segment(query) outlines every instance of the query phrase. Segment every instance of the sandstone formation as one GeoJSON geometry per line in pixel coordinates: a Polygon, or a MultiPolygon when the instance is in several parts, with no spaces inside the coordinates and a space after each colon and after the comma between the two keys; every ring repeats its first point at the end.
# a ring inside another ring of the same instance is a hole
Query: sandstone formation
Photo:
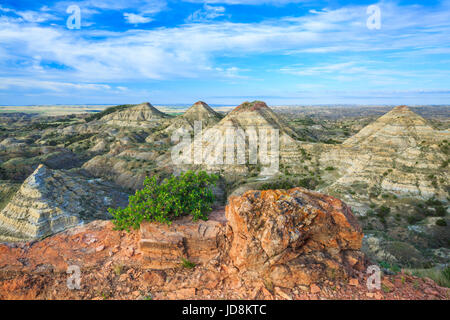
{"type": "Polygon", "coordinates": [[[448,300],[450,292],[448,288],[441,287],[428,278],[423,279],[403,273],[394,276],[382,274],[382,289],[369,290],[366,284],[369,275],[365,272],[357,272],[352,278],[343,280],[330,278],[323,282],[313,283],[309,286],[297,286],[289,289],[285,285],[277,286],[263,279],[249,279],[231,274],[232,266],[217,266],[213,264],[198,264],[193,268],[177,268],[157,270],[146,267],[143,255],[137,248],[139,240],[138,232],[134,231],[130,233],[114,231],[111,221],[95,221],[82,226],[78,226],[37,242],[14,245],[0,244],[0,300],[21,299],[45,299],[49,300],[78,299],[106,300],[117,299],[147,300],[188,299],[226,299],[239,300],[244,299],[309,300],[325,299],[352,300],[356,299],[379,300],[405,299],[409,300],[424,299],[437,299],[448,300]],[[81,281],[79,290],[71,290],[67,285],[69,274],[67,274],[68,266],[80,266],[81,281]]]}
{"type": "Polygon", "coordinates": [[[433,129],[426,120],[413,112],[407,106],[399,106],[364,128],[360,132],[343,143],[324,151],[320,157],[320,161],[323,166],[331,165],[338,168],[340,175],[329,189],[337,189],[357,183],[363,183],[381,190],[392,192],[398,195],[420,197],[427,199],[434,196],[442,199],[446,199],[448,192],[449,171],[442,166],[448,159],[448,153],[442,148],[444,141],[450,140],[450,133],[446,131],[441,132],[433,129]]]}
{"type": "Polygon", "coordinates": [[[195,157],[201,156],[202,167],[212,171],[226,170],[227,173],[234,172],[247,174],[249,165],[257,165],[261,167],[261,175],[272,175],[277,171],[279,162],[295,153],[300,153],[295,132],[276,115],[264,102],[256,101],[241,104],[223,118],[220,122],[204,131],[201,140],[194,140],[192,144],[184,148],[180,155],[180,162],[187,164],[199,164],[195,157]],[[200,144],[203,152],[196,152],[195,144],[200,144]],[[251,152],[256,155],[256,159],[250,157],[251,152]],[[231,150],[230,156],[228,159],[227,150],[231,150]]]}
{"type": "Polygon", "coordinates": [[[93,158],[84,164],[83,168],[91,174],[95,176],[104,178],[129,189],[137,189],[142,188],[144,179],[148,174],[145,172],[136,172],[135,170],[139,168],[142,164],[138,162],[127,161],[126,159],[111,155],[101,155],[93,158]]]}
{"type": "Polygon", "coordinates": [[[204,128],[214,125],[222,119],[222,116],[211,108],[209,105],[202,101],[198,101],[193,105],[184,113],[172,121],[170,126],[165,129],[164,131],[169,133],[180,128],[187,130],[194,130],[194,121],[201,121],[203,129],[204,128]]]}
{"type": "Polygon", "coordinates": [[[307,285],[333,277],[347,277],[353,273],[355,269],[363,270],[365,261],[364,256],[360,251],[363,236],[362,231],[350,209],[346,204],[335,198],[301,188],[287,190],[248,191],[241,197],[230,197],[226,212],[229,229],[227,235],[230,239],[229,259],[238,270],[251,277],[262,277],[279,286],[307,285]]]}
{"type": "Polygon", "coordinates": [[[149,103],[147,102],[134,106],[106,115],[100,119],[101,122],[105,122],[109,125],[123,126],[140,127],[153,127],[157,125],[160,121],[165,119],[170,118],[170,116],[158,110],[149,103]]]}
{"type": "Polygon", "coordinates": [[[301,188],[296,188],[289,190],[248,191],[241,197],[231,197],[224,213],[219,210],[213,213],[208,221],[194,223],[188,218],[176,221],[169,227],[154,223],[143,224],[141,228],[140,249],[152,268],[162,269],[171,268],[180,264],[182,258],[197,263],[221,265],[230,272],[249,279],[265,279],[276,285],[287,287],[306,285],[327,279],[331,276],[335,278],[345,278],[352,275],[355,270],[363,270],[365,262],[364,257],[360,251],[363,235],[356,219],[349,208],[340,200],[301,188]]]}
{"type": "Polygon", "coordinates": [[[119,191],[118,187],[97,179],[90,180],[80,175],[60,170],[51,170],[41,164],[24,182],[17,192],[6,206],[0,213],[0,241],[21,241],[35,239],[39,239],[94,219],[106,219],[111,218],[106,208],[126,205],[128,195],[119,191]]]}
{"type": "Polygon", "coordinates": [[[214,259],[218,259],[221,240],[226,222],[224,211],[219,209],[213,212],[209,216],[208,221],[199,221],[193,222],[191,216],[174,221],[170,226],[162,224],[144,222],[140,228],[140,233],[141,239],[139,243],[139,248],[144,254],[145,260],[145,264],[149,267],[156,269],[162,269],[173,268],[179,266],[183,258],[194,263],[207,263],[214,259]]]}

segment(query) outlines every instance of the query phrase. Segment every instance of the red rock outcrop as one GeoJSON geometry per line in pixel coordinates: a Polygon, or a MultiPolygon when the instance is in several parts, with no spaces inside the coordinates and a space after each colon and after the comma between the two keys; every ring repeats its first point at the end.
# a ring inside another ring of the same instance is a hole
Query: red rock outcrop
{"type": "Polygon", "coordinates": [[[178,267],[183,259],[199,264],[220,264],[228,272],[251,278],[260,278],[285,287],[292,287],[296,285],[308,285],[317,281],[330,278],[346,277],[352,274],[354,269],[362,269],[364,265],[364,256],[360,251],[363,235],[359,226],[349,207],[338,199],[301,188],[288,190],[249,191],[240,197],[231,197],[225,211],[218,210],[210,214],[208,221],[194,222],[188,217],[175,221],[170,226],[154,223],[145,223],[141,225],[139,246],[144,258],[146,266],[158,269],[165,269],[178,267]]]}
{"type": "Polygon", "coordinates": [[[173,268],[179,266],[183,258],[196,264],[205,263],[218,258],[221,239],[226,222],[223,209],[220,209],[210,213],[208,221],[192,221],[192,216],[184,217],[175,221],[170,225],[144,222],[140,228],[140,235],[139,248],[143,254],[146,266],[158,269],[164,269],[173,268]]]}
{"type": "Polygon", "coordinates": [[[307,285],[324,279],[348,277],[355,270],[364,268],[364,256],[360,251],[363,236],[362,231],[350,209],[346,204],[335,198],[301,188],[288,190],[249,191],[240,197],[230,197],[225,216],[228,220],[227,240],[230,246],[226,257],[240,272],[252,277],[261,277],[277,285],[288,287],[299,285],[307,285]]]}

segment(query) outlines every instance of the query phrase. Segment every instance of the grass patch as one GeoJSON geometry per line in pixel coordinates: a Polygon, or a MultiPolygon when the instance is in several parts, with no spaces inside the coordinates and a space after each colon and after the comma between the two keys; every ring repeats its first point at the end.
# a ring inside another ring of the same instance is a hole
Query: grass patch
{"type": "Polygon", "coordinates": [[[421,277],[419,278],[424,278],[426,277],[431,279],[436,282],[439,286],[450,288],[450,267],[447,267],[443,269],[434,268],[430,269],[411,269],[405,270],[409,273],[414,276],[421,277]]]}
{"type": "Polygon", "coordinates": [[[181,258],[182,262],[182,264],[181,264],[183,268],[189,269],[193,269],[196,265],[196,264],[184,258],[181,258]]]}

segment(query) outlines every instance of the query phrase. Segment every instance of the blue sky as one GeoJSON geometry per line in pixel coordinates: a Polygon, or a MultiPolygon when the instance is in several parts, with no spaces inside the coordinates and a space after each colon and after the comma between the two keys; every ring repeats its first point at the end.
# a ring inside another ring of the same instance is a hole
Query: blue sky
{"type": "Polygon", "coordinates": [[[112,104],[148,102],[155,104],[189,104],[201,99],[211,104],[236,105],[246,100],[260,99],[272,104],[450,104],[450,0],[435,1],[338,1],[280,0],[114,0],[52,1],[26,0],[2,0],[0,7],[0,105],[61,104],[112,104]],[[71,14],[65,11],[71,5],[79,6],[81,14],[81,29],[68,29],[66,22],[71,14]],[[375,4],[381,12],[380,29],[369,29],[367,7],[375,4]]]}

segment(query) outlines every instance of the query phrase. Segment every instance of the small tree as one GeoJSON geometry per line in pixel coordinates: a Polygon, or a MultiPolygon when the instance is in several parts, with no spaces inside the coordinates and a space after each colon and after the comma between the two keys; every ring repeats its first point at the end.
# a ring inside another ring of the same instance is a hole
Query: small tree
{"type": "Polygon", "coordinates": [[[113,216],[116,230],[125,230],[130,231],[131,228],[138,229],[143,220],[171,224],[172,221],[178,217],[188,215],[192,215],[195,222],[199,219],[207,220],[208,213],[212,210],[211,205],[215,199],[212,189],[218,179],[216,175],[212,174],[210,175],[203,171],[196,173],[188,171],[178,176],[173,176],[165,180],[160,183],[155,176],[144,180],[144,188],[136,191],[135,195],[129,197],[129,203],[127,207],[114,209],[110,208],[108,210],[113,216]]]}

